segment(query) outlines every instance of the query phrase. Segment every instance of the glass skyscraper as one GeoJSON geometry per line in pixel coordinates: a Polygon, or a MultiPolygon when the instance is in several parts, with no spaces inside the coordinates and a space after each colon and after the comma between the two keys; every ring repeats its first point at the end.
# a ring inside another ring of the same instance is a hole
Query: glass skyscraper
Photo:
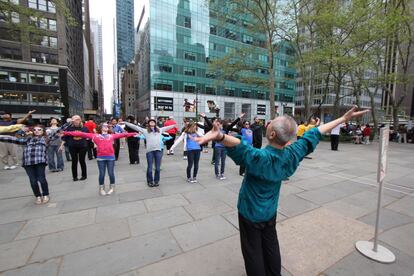
{"type": "MultiPolygon", "coordinates": [[[[270,119],[270,108],[268,98],[269,92],[267,88],[245,82],[239,78],[226,77],[221,79],[219,70],[212,70],[209,64],[212,60],[222,58],[227,55],[247,48],[251,50],[250,61],[254,61],[258,69],[248,72],[249,76],[266,80],[269,73],[268,69],[269,65],[264,35],[258,34],[253,34],[248,31],[247,27],[249,23],[246,18],[234,18],[229,15],[224,23],[219,16],[220,8],[209,7],[206,0],[149,0],[145,8],[147,15],[147,21],[141,29],[139,48],[136,59],[138,80],[138,103],[139,109],[137,115],[141,118],[148,115],[156,117],[174,116],[178,121],[185,117],[195,117],[196,113],[204,112],[209,116],[214,116],[217,112],[221,118],[232,119],[240,113],[246,113],[246,119],[250,120],[256,116],[262,119],[270,119]]],[[[274,92],[276,100],[276,113],[294,113],[295,72],[293,61],[293,52],[287,44],[279,43],[279,51],[275,58],[275,71],[276,87],[274,92]]]]}
{"type": "Polygon", "coordinates": [[[134,28],[134,0],[116,0],[116,19],[117,53],[117,69],[124,67],[133,60],[134,56],[135,39],[134,28]]]}

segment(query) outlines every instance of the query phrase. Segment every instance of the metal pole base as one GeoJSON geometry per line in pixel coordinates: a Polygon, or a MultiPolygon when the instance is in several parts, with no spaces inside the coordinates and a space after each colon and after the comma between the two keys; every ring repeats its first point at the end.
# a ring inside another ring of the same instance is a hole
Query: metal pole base
{"type": "Polygon", "coordinates": [[[363,255],[375,261],[382,263],[393,263],[396,259],[394,254],[391,251],[384,247],[380,245],[378,245],[378,249],[376,253],[373,249],[374,247],[374,242],[364,241],[357,241],[355,245],[357,250],[363,255]]]}

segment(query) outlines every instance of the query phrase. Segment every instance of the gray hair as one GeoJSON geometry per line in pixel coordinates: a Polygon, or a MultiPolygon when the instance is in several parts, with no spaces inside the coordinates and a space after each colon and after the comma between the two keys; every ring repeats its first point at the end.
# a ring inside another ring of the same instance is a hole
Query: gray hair
{"type": "Polygon", "coordinates": [[[272,121],[271,126],[272,130],[276,132],[276,136],[274,140],[277,144],[282,146],[289,142],[289,141],[295,137],[297,130],[297,125],[294,119],[291,117],[287,115],[283,115],[278,117],[272,121]]]}

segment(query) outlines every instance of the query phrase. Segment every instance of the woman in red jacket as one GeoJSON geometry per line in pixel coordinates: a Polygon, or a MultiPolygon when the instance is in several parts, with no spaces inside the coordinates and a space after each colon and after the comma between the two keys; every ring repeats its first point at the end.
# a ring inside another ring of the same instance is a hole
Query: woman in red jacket
{"type": "Polygon", "coordinates": [[[137,135],[137,133],[120,133],[114,134],[110,133],[109,128],[107,123],[103,123],[96,128],[97,133],[88,133],[76,131],[64,131],[63,134],[67,136],[73,136],[85,138],[90,139],[96,144],[97,148],[97,161],[99,172],[99,192],[101,196],[107,195],[111,195],[115,190],[115,180],[114,169],[115,155],[113,146],[114,140],[126,137],[132,137],[137,135]],[[105,172],[107,168],[110,181],[110,189],[106,193],[104,184],[105,172]]]}

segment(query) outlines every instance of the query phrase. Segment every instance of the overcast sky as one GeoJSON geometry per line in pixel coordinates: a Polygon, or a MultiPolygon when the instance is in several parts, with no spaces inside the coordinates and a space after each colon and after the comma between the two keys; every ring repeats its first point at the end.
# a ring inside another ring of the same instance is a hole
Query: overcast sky
{"type": "MultiPolygon", "coordinates": [[[[103,67],[104,72],[103,81],[105,97],[105,107],[108,113],[112,113],[111,101],[111,97],[113,93],[113,65],[115,57],[114,50],[114,39],[113,20],[116,15],[116,4],[115,0],[89,0],[90,8],[90,17],[96,19],[101,20],[102,24],[102,28],[103,36],[102,40],[103,46],[103,67]]],[[[135,22],[138,22],[137,15],[140,13],[136,11],[141,8],[140,0],[134,0],[135,10],[135,22]]],[[[137,23],[134,23],[135,28],[137,23]]]]}

